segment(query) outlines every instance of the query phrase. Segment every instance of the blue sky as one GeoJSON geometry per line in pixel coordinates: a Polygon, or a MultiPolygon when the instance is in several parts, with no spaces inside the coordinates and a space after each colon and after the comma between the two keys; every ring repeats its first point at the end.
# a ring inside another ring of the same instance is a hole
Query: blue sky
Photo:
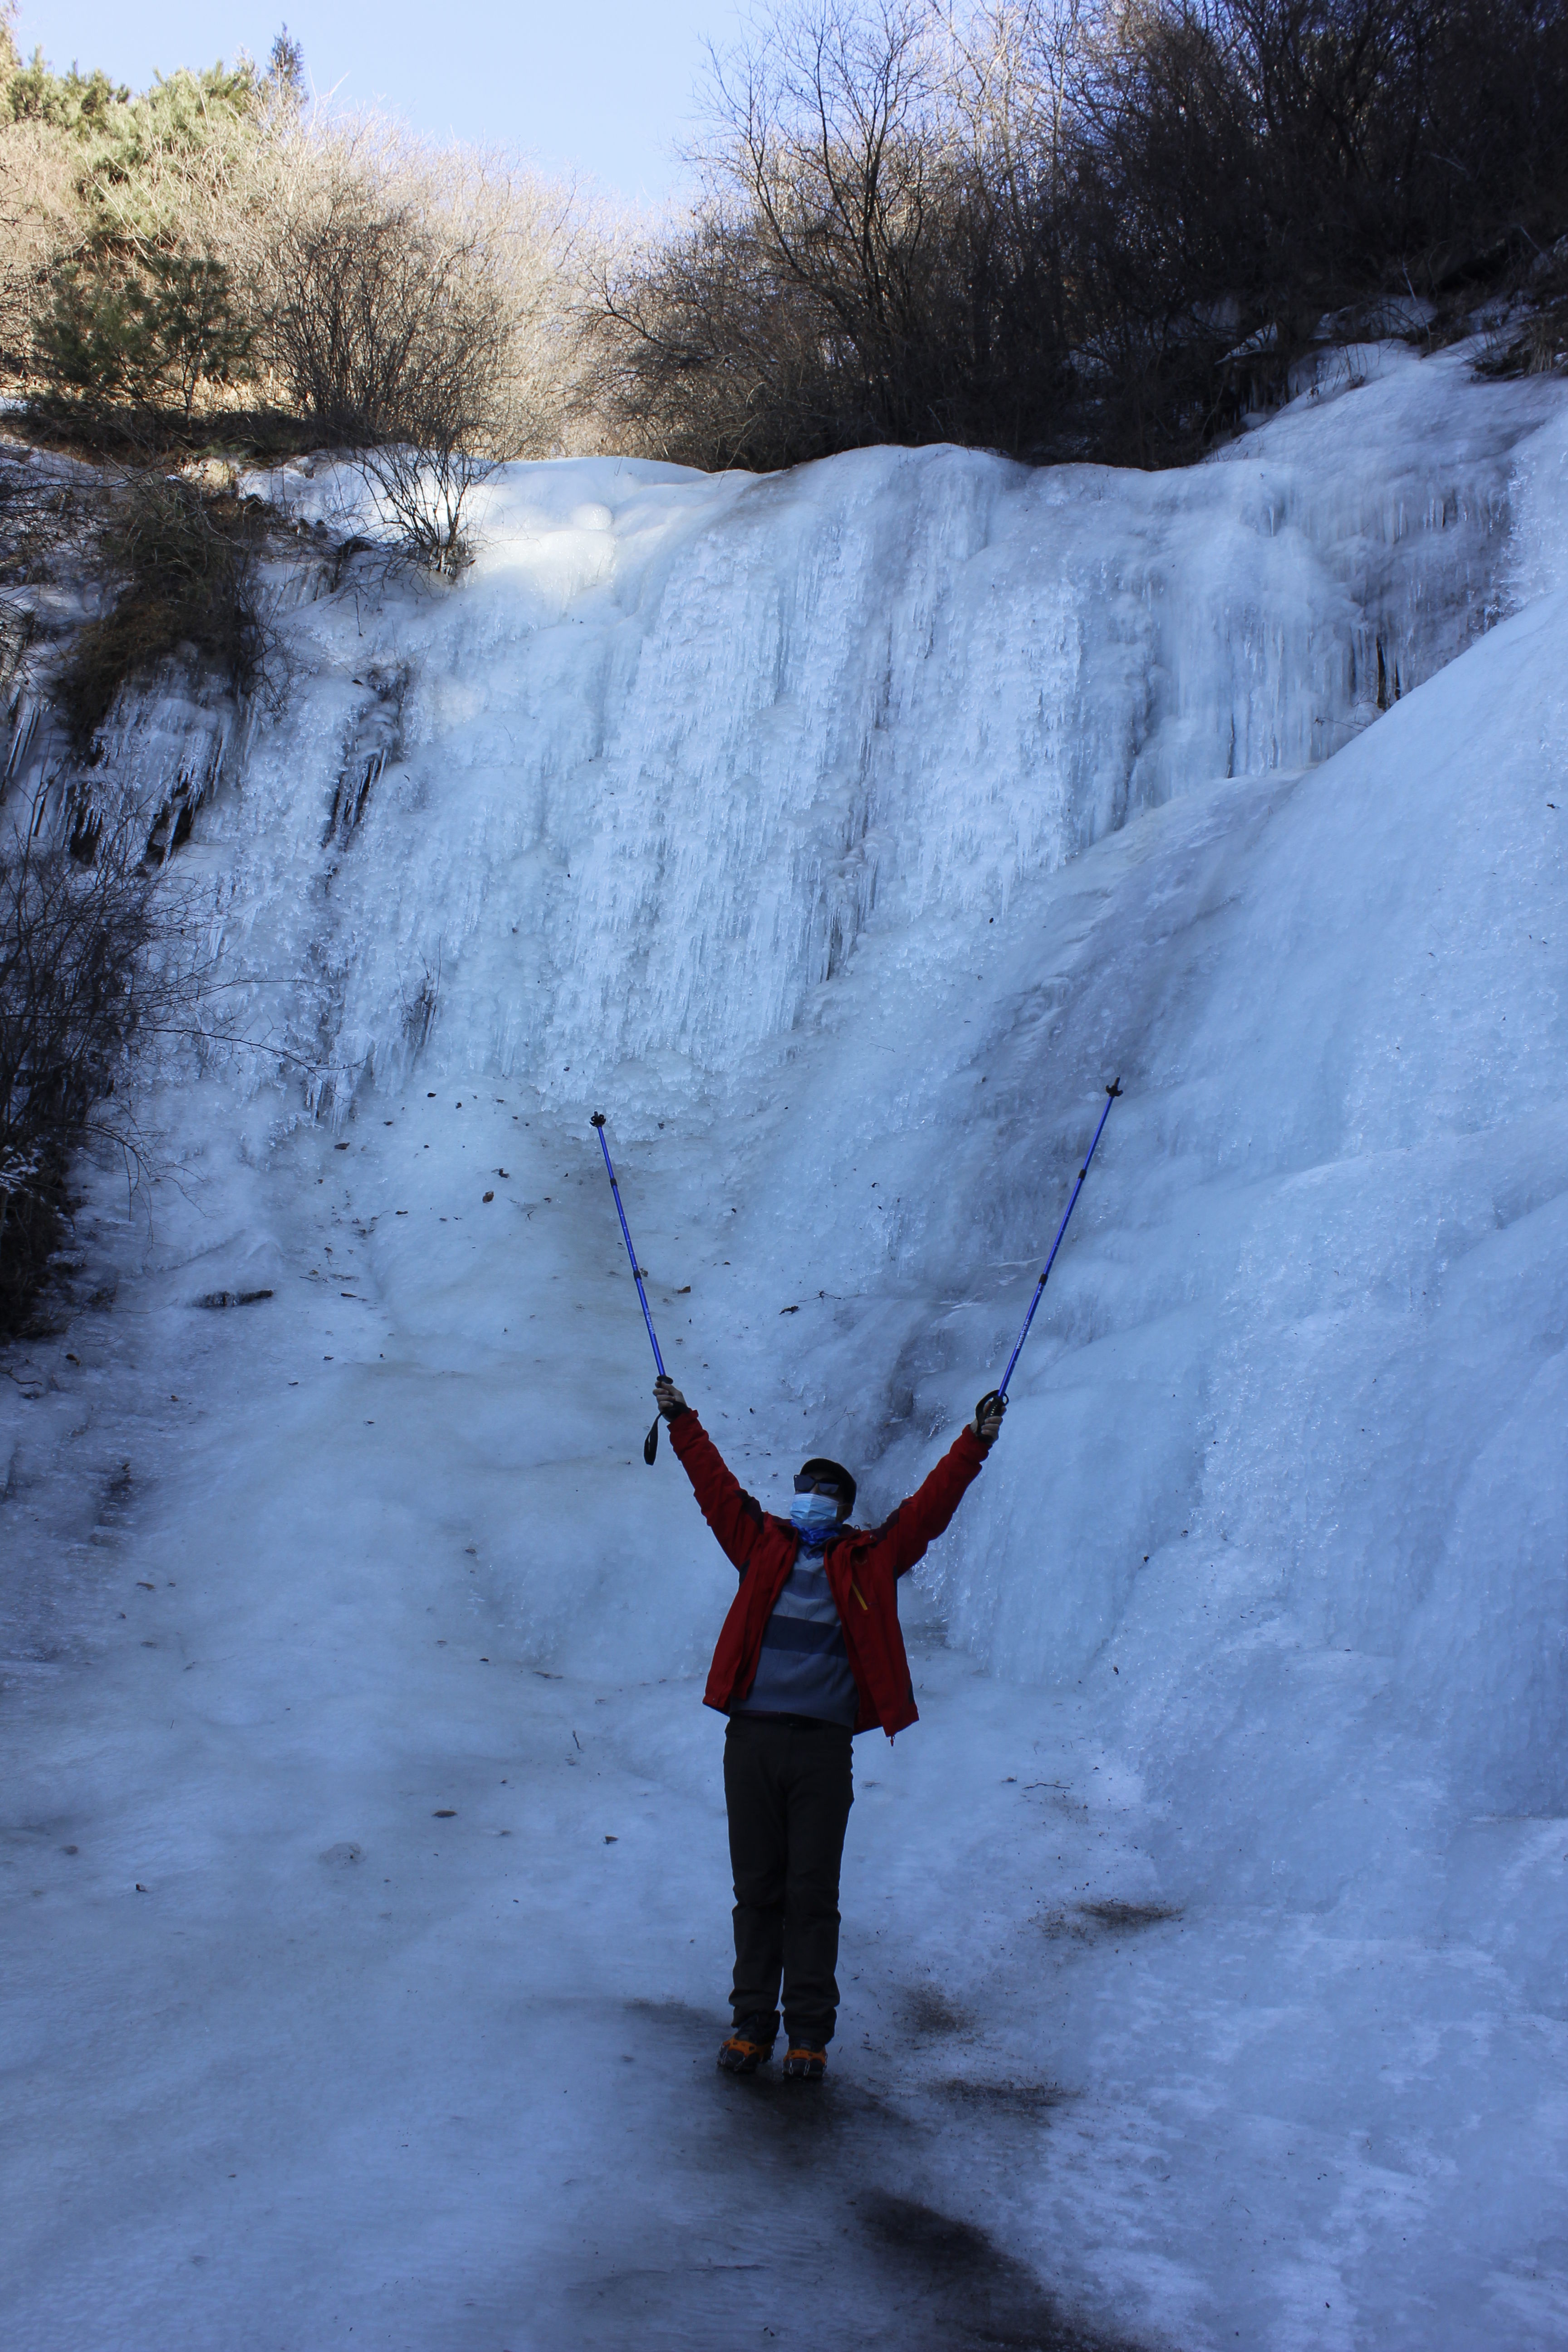
{"type": "Polygon", "coordinates": [[[446,0],[443,5],[386,0],[373,7],[342,0],[237,0],[232,9],[198,5],[195,0],[153,0],[139,6],[104,0],[23,0],[16,34],[25,55],[39,44],[55,68],[100,66],[117,79],[143,86],[154,72],[233,56],[240,47],[265,58],[282,16],[303,46],[307,70],[318,91],[335,88],[345,104],[384,102],[424,131],[522,148],[553,169],[576,167],[625,198],[659,201],[682,177],[672,152],[690,131],[693,84],[701,64],[703,37],[731,38],[741,14],[733,0],[567,0],[508,6],[496,0],[446,0]]]}

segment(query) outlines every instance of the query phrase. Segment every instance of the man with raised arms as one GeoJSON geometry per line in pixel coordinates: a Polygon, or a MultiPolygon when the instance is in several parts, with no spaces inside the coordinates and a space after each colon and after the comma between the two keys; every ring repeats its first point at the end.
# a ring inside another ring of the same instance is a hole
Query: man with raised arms
{"type": "Polygon", "coordinates": [[[771,2057],[783,2010],[786,2076],[820,2082],[836,2021],[839,1869],[852,1793],[851,1741],[856,1733],[880,1727],[890,1738],[918,1719],[898,1613],[897,1583],[945,1528],[999,1432],[1006,1402],[993,1391],[914,1495],[874,1530],[848,1526],[857,1482],[839,1463],[814,1456],[796,1474],[790,1518],[773,1517],[742,1489],[668,1374],[657,1381],[654,1393],[704,1515],[741,1580],[719,1638],[704,1702],[727,1716],[724,1775],[734,1893],[733,2030],[718,2054],[722,2070],[749,2075],[771,2057]]]}

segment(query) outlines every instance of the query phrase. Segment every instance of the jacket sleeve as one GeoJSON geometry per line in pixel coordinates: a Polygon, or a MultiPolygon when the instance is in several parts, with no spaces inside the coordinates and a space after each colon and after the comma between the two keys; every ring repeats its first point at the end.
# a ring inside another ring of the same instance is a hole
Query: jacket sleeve
{"type": "Polygon", "coordinates": [[[670,1443],[687,1472],[701,1510],[730,1560],[742,1575],[764,1518],[759,1503],[742,1489],[689,1407],[668,1424],[670,1443]]]}
{"type": "Polygon", "coordinates": [[[877,1532],[878,1548],[885,1547],[893,1576],[900,1577],[921,1560],[927,1548],[948,1526],[964,1492],[977,1475],[990,1447],[967,1425],[914,1494],[902,1503],[877,1532]]]}

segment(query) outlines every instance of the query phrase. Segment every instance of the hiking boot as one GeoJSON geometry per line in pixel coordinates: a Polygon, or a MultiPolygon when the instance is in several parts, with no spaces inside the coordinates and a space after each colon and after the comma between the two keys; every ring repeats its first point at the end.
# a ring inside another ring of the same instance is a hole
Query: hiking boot
{"type": "Polygon", "coordinates": [[[784,2077],[816,2082],[820,2082],[825,2077],[826,2060],[826,2049],[813,2047],[792,2041],[782,2067],[784,2077]]]}
{"type": "Polygon", "coordinates": [[[716,2063],[720,2069],[739,2075],[751,2075],[772,2057],[775,2030],[764,2016],[753,2014],[736,2020],[732,2032],[721,2047],[716,2063]]]}

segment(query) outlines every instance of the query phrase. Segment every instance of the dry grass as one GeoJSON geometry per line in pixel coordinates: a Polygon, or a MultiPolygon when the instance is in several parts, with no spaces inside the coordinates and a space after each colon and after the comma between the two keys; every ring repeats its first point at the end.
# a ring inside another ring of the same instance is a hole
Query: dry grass
{"type": "Polygon", "coordinates": [[[117,494],[100,534],[101,558],[110,575],[124,582],[110,611],[79,629],[51,685],[51,698],[64,719],[77,756],[85,759],[126,681],[179,654],[204,664],[220,675],[237,698],[252,691],[261,671],[266,638],[254,588],[255,553],[268,517],[254,502],[209,494],[187,480],[155,471],[131,478],[117,494]]]}
{"type": "Polygon", "coordinates": [[[1561,372],[1568,368],[1568,237],[1554,248],[1536,258],[1529,269],[1518,274],[1511,306],[1501,324],[1488,338],[1477,364],[1477,373],[1490,377],[1515,377],[1561,372]]]}

